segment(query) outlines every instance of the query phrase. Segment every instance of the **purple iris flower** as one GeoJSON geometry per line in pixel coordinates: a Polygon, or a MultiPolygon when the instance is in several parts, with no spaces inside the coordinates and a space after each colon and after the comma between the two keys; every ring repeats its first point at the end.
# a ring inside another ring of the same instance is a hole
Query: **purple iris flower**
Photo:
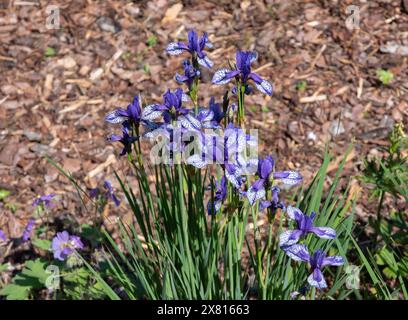
{"type": "Polygon", "coordinates": [[[178,55],[184,52],[188,52],[193,55],[193,59],[197,59],[197,62],[204,67],[209,68],[213,67],[213,63],[208,57],[204,51],[205,47],[210,48],[214,46],[209,42],[207,33],[204,32],[200,40],[197,33],[195,30],[190,30],[188,33],[188,43],[180,42],[172,42],[167,46],[166,51],[171,55],[178,55]]]}
{"type": "Polygon", "coordinates": [[[287,212],[290,219],[295,221],[297,226],[295,230],[288,230],[284,232],[280,235],[280,247],[286,247],[292,245],[298,242],[300,238],[305,236],[310,233],[313,233],[319,237],[325,239],[334,239],[336,236],[336,232],[333,228],[327,227],[314,227],[314,219],[317,213],[313,212],[310,216],[303,213],[297,208],[288,205],[287,212]]]}
{"type": "Polygon", "coordinates": [[[128,105],[126,109],[117,109],[111,112],[105,117],[105,121],[109,122],[110,123],[122,123],[126,121],[128,121],[138,126],[138,125],[142,119],[141,114],[142,116],[142,113],[140,105],[140,98],[137,94],[134,98],[133,102],[128,105]]]}
{"type": "Polygon", "coordinates": [[[179,116],[188,114],[189,110],[183,107],[182,103],[186,99],[182,89],[178,88],[172,93],[169,89],[163,96],[163,104],[155,104],[147,106],[143,109],[142,114],[143,119],[150,121],[154,120],[163,115],[164,122],[168,124],[173,120],[177,120],[179,116]]]}
{"type": "Polygon", "coordinates": [[[121,202],[116,196],[114,192],[113,188],[109,181],[106,180],[104,183],[104,187],[106,191],[105,193],[105,197],[108,199],[111,199],[117,205],[115,206],[119,206],[121,202]]]}
{"type": "Polygon", "coordinates": [[[211,97],[209,103],[209,108],[201,108],[198,113],[195,117],[200,123],[202,128],[209,129],[219,129],[221,128],[220,124],[221,122],[224,118],[224,113],[221,109],[221,107],[219,103],[215,103],[215,101],[214,97],[211,97]]]}
{"type": "Polygon", "coordinates": [[[260,212],[266,208],[270,208],[272,214],[276,213],[277,209],[279,208],[283,210],[285,209],[284,203],[279,200],[279,195],[280,189],[277,187],[275,186],[271,188],[272,197],[272,200],[268,201],[261,201],[259,207],[260,212]]]}
{"type": "Polygon", "coordinates": [[[344,264],[344,259],[340,256],[327,256],[325,252],[321,250],[316,250],[311,257],[306,246],[299,244],[295,244],[285,249],[286,254],[291,258],[296,261],[302,261],[310,264],[312,273],[310,275],[307,280],[310,285],[318,288],[319,289],[323,289],[327,287],[327,285],[322,272],[322,268],[326,266],[340,266],[344,264]]]}
{"type": "Polygon", "coordinates": [[[221,137],[217,134],[204,134],[199,142],[199,146],[202,152],[201,153],[197,153],[187,158],[187,163],[200,169],[209,164],[217,163],[222,165],[225,170],[225,177],[235,188],[240,189],[242,184],[244,181],[243,174],[253,163],[252,159],[244,159],[243,154],[247,146],[254,142],[252,137],[239,128],[235,128],[231,122],[227,127],[224,133],[224,137],[221,137]]]}
{"type": "Polygon", "coordinates": [[[23,242],[27,242],[30,238],[30,236],[35,224],[35,220],[34,219],[30,219],[27,224],[23,232],[22,238],[23,242]]]}
{"type": "Polygon", "coordinates": [[[214,97],[211,97],[209,103],[209,108],[213,113],[213,121],[214,121],[218,124],[223,120],[225,115],[223,111],[222,110],[221,106],[219,103],[215,103],[215,101],[214,97]]]}
{"type": "MultiPolygon", "coordinates": [[[[253,93],[255,91],[247,84],[245,84],[244,93],[245,95],[249,95],[253,93]]],[[[238,89],[235,85],[231,91],[232,94],[235,95],[238,93],[238,89]]]]}
{"type": "Polygon", "coordinates": [[[214,84],[221,85],[230,82],[232,78],[239,77],[242,86],[243,84],[246,88],[246,94],[247,92],[247,84],[248,80],[253,80],[257,89],[263,93],[271,96],[273,91],[272,85],[267,81],[261,78],[258,74],[251,72],[251,63],[257,59],[257,55],[255,52],[245,51],[237,51],[236,56],[236,70],[232,71],[226,68],[221,69],[216,72],[213,77],[212,82],[214,84]]]}
{"type": "Polygon", "coordinates": [[[190,113],[186,115],[179,117],[182,126],[186,129],[192,130],[211,129],[221,129],[220,122],[223,120],[224,114],[221,110],[220,104],[216,104],[213,97],[212,97],[209,104],[209,108],[199,108],[197,115],[192,114],[190,113]]]}
{"type": "Polygon", "coordinates": [[[92,198],[97,198],[99,196],[100,192],[99,188],[93,188],[89,190],[89,197],[92,198]]]}
{"type": "Polygon", "coordinates": [[[194,79],[200,76],[200,71],[194,68],[188,59],[183,61],[184,71],[184,75],[179,75],[181,74],[176,73],[175,78],[176,81],[180,83],[185,83],[188,87],[190,89],[192,84],[193,84],[194,79]]]}
{"type": "Polygon", "coordinates": [[[37,206],[41,204],[42,204],[46,207],[50,207],[54,206],[53,202],[51,201],[55,196],[55,194],[48,194],[50,195],[46,195],[38,197],[33,201],[32,206],[37,206]]]}
{"type": "Polygon", "coordinates": [[[0,240],[3,240],[1,241],[6,242],[7,240],[7,238],[3,231],[0,229],[0,240]]]}
{"type": "Polygon", "coordinates": [[[302,180],[303,179],[300,173],[295,171],[281,171],[279,172],[274,172],[273,175],[273,179],[278,180],[284,184],[285,185],[291,186],[299,184],[302,180]]]}
{"type": "Polygon", "coordinates": [[[300,295],[302,300],[304,300],[306,295],[310,289],[310,286],[308,285],[306,285],[301,287],[296,291],[292,292],[290,295],[291,299],[298,299],[296,298],[300,295]]]}
{"type": "Polygon", "coordinates": [[[216,191],[213,198],[213,201],[210,200],[207,205],[207,210],[209,215],[212,215],[219,211],[224,200],[226,199],[227,195],[227,181],[225,177],[223,176],[220,182],[216,181],[215,188],[216,191]]]}
{"type": "Polygon", "coordinates": [[[54,254],[54,258],[61,261],[65,261],[67,257],[74,253],[76,249],[81,249],[81,250],[85,247],[78,236],[71,235],[66,231],[62,231],[64,232],[60,232],[53,238],[51,248],[54,254]]]}
{"type": "MultiPolygon", "coordinates": [[[[144,132],[144,138],[151,140],[155,140],[160,139],[162,144],[161,154],[156,160],[160,161],[157,163],[164,163],[172,165],[174,164],[175,157],[182,154],[185,150],[186,146],[195,135],[199,135],[202,133],[194,128],[185,129],[187,128],[184,126],[190,126],[191,122],[186,120],[190,118],[195,118],[189,114],[178,117],[180,120],[173,124],[161,124],[159,128],[150,131],[144,132]]],[[[197,125],[199,125],[198,121],[194,119],[197,125]]]]}
{"type": "Polygon", "coordinates": [[[129,128],[127,126],[123,126],[122,129],[122,136],[117,135],[113,134],[107,138],[107,141],[114,142],[120,142],[123,146],[123,148],[120,154],[120,156],[131,153],[132,145],[133,142],[137,141],[140,137],[136,137],[130,136],[129,132],[129,128]]]}
{"type": "Polygon", "coordinates": [[[227,163],[224,165],[225,169],[225,175],[229,182],[237,189],[241,189],[242,184],[246,181],[242,175],[242,166],[239,164],[231,164],[227,163]]]}
{"type": "Polygon", "coordinates": [[[110,182],[106,180],[104,182],[104,187],[105,191],[101,193],[100,189],[98,188],[94,188],[89,190],[89,194],[90,198],[96,198],[100,195],[101,195],[107,200],[111,200],[116,204],[114,205],[119,206],[121,202],[116,196],[114,192],[113,188],[110,182]]]}
{"type": "Polygon", "coordinates": [[[187,129],[182,131],[184,131],[188,132],[189,130],[194,131],[200,130],[203,128],[211,128],[210,126],[213,115],[211,111],[207,109],[203,108],[200,108],[197,115],[196,115],[192,112],[187,113],[182,115],[178,117],[179,125],[183,129],[187,129]]]}
{"type": "Polygon", "coordinates": [[[144,137],[145,135],[150,133],[158,129],[163,128],[161,127],[165,124],[164,123],[160,123],[151,121],[150,120],[146,120],[142,123],[145,130],[143,136],[144,137]]]}
{"type": "Polygon", "coordinates": [[[200,108],[197,114],[194,118],[200,123],[201,128],[208,129],[217,129],[221,128],[218,123],[214,120],[214,113],[211,109],[205,108],[200,108]]]}
{"type": "Polygon", "coordinates": [[[264,198],[266,194],[265,188],[270,186],[271,179],[280,180],[283,184],[288,185],[295,185],[302,181],[302,177],[299,172],[289,171],[277,172],[273,172],[275,165],[275,160],[270,156],[268,156],[263,159],[259,159],[258,164],[258,169],[257,173],[260,179],[256,180],[248,190],[247,193],[247,198],[252,206],[256,200],[264,198]]]}

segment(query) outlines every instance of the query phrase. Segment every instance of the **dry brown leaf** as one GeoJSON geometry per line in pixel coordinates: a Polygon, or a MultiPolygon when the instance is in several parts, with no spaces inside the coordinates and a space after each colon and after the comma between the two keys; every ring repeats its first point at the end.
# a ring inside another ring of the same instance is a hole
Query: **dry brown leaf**
{"type": "Polygon", "coordinates": [[[177,3],[167,9],[164,18],[162,19],[162,23],[166,23],[175,20],[183,8],[183,6],[181,3],[177,3]]]}
{"type": "MultiPolygon", "coordinates": [[[[331,163],[328,167],[327,172],[330,172],[336,169],[337,169],[344,157],[342,154],[341,156],[337,157],[335,161],[331,163]]],[[[346,159],[346,163],[347,163],[353,159],[356,155],[355,151],[353,149],[349,154],[347,158],[346,159]]]]}
{"type": "Polygon", "coordinates": [[[358,180],[354,179],[353,179],[351,183],[351,187],[350,188],[347,199],[347,202],[349,202],[355,199],[358,199],[363,189],[361,187],[358,182],[358,180]]]}
{"type": "Polygon", "coordinates": [[[75,60],[70,56],[66,56],[66,57],[59,59],[57,62],[58,65],[64,67],[66,69],[70,69],[74,68],[77,64],[75,60]]]}
{"type": "Polygon", "coordinates": [[[316,95],[318,96],[303,97],[299,99],[300,103],[311,103],[319,101],[323,101],[327,99],[327,96],[325,95],[316,95]]]}
{"type": "Polygon", "coordinates": [[[105,162],[99,165],[94,169],[88,173],[87,178],[92,178],[101,172],[111,164],[116,162],[116,158],[115,155],[111,154],[110,154],[105,162]]]}
{"type": "Polygon", "coordinates": [[[59,111],[59,114],[63,114],[65,113],[74,111],[86,104],[86,101],[82,100],[75,102],[66,108],[63,108],[65,109],[59,111]]]}
{"type": "Polygon", "coordinates": [[[54,78],[53,74],[47,74],[46,77],[44,84],[43,95],[44,95],[44,99],[47,99],[50,95],[52,91],[53,80],[54,78]]]}
{"type": "Polygon", "coordinates": [[[67,78],[66,83],[76,84],[81,87],[86,88],[90,88],[92,85],[93,84],[89,81],[85,79],[68,79],[67,78]]]}

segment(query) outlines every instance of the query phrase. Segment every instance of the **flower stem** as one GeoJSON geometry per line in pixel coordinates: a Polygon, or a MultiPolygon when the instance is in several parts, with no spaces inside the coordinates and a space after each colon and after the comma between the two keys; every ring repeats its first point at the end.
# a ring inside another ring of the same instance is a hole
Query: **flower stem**
{"type": "Polygon", "coordinates": [[[385,193],[386,192],[382,191],[380,193],[380,198],[377,210],[377,220],[376,222],[378,230],[380,230],[381,220],[382,220],[381,215],[381,211],[384,199],[384,195],[385,193]]]}
{"type": "Polygon", "coordinates": [[[238,82],[237,85],[238,103],[237,122],[238,126],[243,128],[245,125],[245,116],[244,105],[245,89],[245,85],[240,82],[238,82]]]}
{"type": "MultiPolygon", "coordinates": [[[[194,110],[196,115],[198,114],[198,97],[199,79],[200,81],[199,76],[195,76],[194,80],[189,91],[190,99],[191,97],[194,106],[194,110]]],[[[194,68],[194,69],[199,70],[199,66],[198,61],[196,56],[193,56],[192,59],[192,64],[194,68]]]]}

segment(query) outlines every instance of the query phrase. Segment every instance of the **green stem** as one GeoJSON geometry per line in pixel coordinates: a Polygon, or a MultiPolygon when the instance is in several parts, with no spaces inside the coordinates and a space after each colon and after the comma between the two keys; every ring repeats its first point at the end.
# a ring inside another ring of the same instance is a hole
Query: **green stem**
{"type": "Polygon", "coordinates": [[[237,83],[238,97],[238,106],[237,119],[237,123],[239,127],[243,127],[245,123],[245,110],[244,105],[245,89],[245,85],[244,85],[240,82],[237,83]]]}
{"type": "Polygon", "coordinates": [[[135,129],[136,136],[139,137],[139,139],[137,141],[136,155],[138,163],[140,168],[143,169],[142,153],[141,149],[141,145],[139,134],[139,127],[138,125],[135,129]]]}
{"type": "Polygon", "coordinates": [[[194,80],[189,92],[190,93],[190,97],[192,100],[194,107],[195,114],[198,114],[198,95],[199,79],[197,76],[194,80]]]}
{"type": "MultiPolygon", "coordinates": [[[[194,106],[195,114],[198,114],[198,94],[199,82],[199,78],[197,75],[194,79],[193,83],[189,91],[190,99],[191,97],[194,106]]],[[[199,70],[199,66],[198,61],[196,56],[193,56],[192,59],[192,64],[194,68],[194,69],[199,70]]]]}
{"type": "Polygon", "coordinates": [[[384,199],[384,193],[385,195],[384,191],[381,191],[380,196],[379,204],[377,210],[377,219],[380,220],[381,218],[381,212],[382,206],[384,199]]]}

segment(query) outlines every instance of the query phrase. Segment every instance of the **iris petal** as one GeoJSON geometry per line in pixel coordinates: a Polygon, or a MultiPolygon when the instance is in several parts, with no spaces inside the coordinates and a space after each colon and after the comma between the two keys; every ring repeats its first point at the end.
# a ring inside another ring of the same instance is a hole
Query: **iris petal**
{"type": "Polygon", "coordinates": [[[187,76],[178,74],[179,73],[176,73],[175,78],[176,81],[180,83],[183,83],[188,81],[190,79],[187,76]]]}
{"type": "Polygon", "coordinates": [[[316,268],[310,276],[309,276],[307,280],[310,285],[315,287],[319,289],[322,289],[327,288],[327,284],[325,280],[321,271],[322,270],[317,269],[316,268]]]}
{"type": "Polygon", "coordinates": [[[200,65],[209,69],[213,67],[214,63],[208,58],[209,57],[205,55],[203,58],[198,58],[198,60],[197,60],[200,65]]]}
{"type": "Polygon", "coordinates": [[[258,180],[248,189],[247,193],[247,197],[250,204],[253,205],[257,199],[258,200],[264,198],[266,194],[266,192],[263,186],[264,180],[260,179],[261,180],[258,180]]]}
{"type": "Polygon", "coordinates": [[[262,211],[267,208],[271,206],[272,204],[272,202],[270,201],[261,201],[259,205],[259,211],[262,211]]]}
{"type": "Polygon", "coordinates": [[[224,68],[215,72],[211,83],[219,85],[225,84],[231,81],[232,78],[230,78],[227,76],[231,71],[228,69],[224,68]]]}
{"type": "Polygon", "coordinates": [[[200,130],[201,128],[201,123],[195,117],[190,114],[185,114],[187,115],[181,116],[178,119],[183,127],[187,129],[194,130],[200,130]]]}
{"type": "Polygon", "coordinates": [[[300,173],[295,171],[283,171],[281,172],[274,172],[273,174],[273,178],[277,180],[279,180],[284,184],[290,186],[296,185],[302,181],[302,177],[300,173]]]}
{"type": "Polygon", "coordinates": [[[286,254],[292,259],[296,261],[310,262],[310,255],[306,246],[304,245],[299,244],[295,244],[285,249],[286,254]]]}
{"type": "Polygon", "coordinates": [[[106,121],[110,123],[116,124],[118,123],[122,123],[127,120],[127,117],[121,116],[118,111],[119,110],[114,110],[106,115],[105,120],[106,121]]]}
{"type": "Polygon", "coordinates": [[[296,244],[299,240],[302,234],[302,231],[300,230],[288,230],[280,234],[279,239],[279,246],[281,247],[290,246],[296,244]]]}
{"type": "Polygon", "coordinates": [[[237,167],[233,165],[229,164],[225,164],[225,176],[227,179],[234,187],[238,189],[241,187],[242,179],[239,173],[239,171],[237,167]]]}
{"type": "Polygon", "coordinates": [[[162,113],[161,111],[157,110],[157,105],[149,105],[145,107],[142,112],[142,119],[147,121],[151,121],[156,119],[160,117],[162,113]]]}
{"type": "Polygon", "coordinates": [[[201,169],[205,167],[207,163],[204,160],[202,156],[198,154],[195,154],[187,158],[186,162],[191,165],[199,169],[201,169]]]}
{"type": "Polygon", "coordinates": [[[309,230],[318,236],[319,237],[325,239],[332,239],[336,238],[336,232],[333,228],[327,227],[313,227],[309,230]]]}
{"type": "Polygon", "coordinates": [[[268,81],[264,80],[263,79],[261,83],[256,83],[255,81],[255,87],[261,92],[270,96],[272,96],[273,91],[273,87],[272,86],[268,81]]]}
{"type": "Polygon", "coordinates": [[[186,45],[184,43],[180,42],[173,42],[169,43],[166,49],[167,53],[168,53],[171,55],[179,55],[183,53],[184,51],[188,51],[188,49],[186,45]]]}
{"type": "Polygon", "coordinates": [[[322,263],[322,267],[327,266],[340,266],[344,264],[344,260],[343,257],[339,256],[329,256],[331,257],[326,257],[324,258],[322,263]]]}
{"type": "Polygon", "coordinates": [[[288,206],[286,211],[288,216],[291,220],[300,221],[301,219],[304,215],[301,210],[292,206],[288,206]]]}

